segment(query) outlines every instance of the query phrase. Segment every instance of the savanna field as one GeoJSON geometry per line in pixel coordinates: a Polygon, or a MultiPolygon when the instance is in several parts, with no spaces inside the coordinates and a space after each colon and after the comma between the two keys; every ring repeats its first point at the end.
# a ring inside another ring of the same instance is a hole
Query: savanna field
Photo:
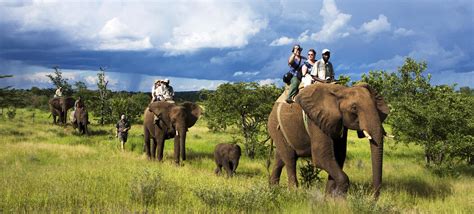
{"type": "MultiPolygon", "coordinates": [[[[374,202],[370,194],[372,176],[368,140],[358,139],[355,132],[350,131],[348,141],[348,156],[344,169],[352,182],[347,199],[335,199],[324,196],[324,188],[327,176],[323,171],[320,175],[322,181],[309,188],[301,187],[295,190],[288,190],[285,169],[283,173],[279,187],[269,188],[266,158],[252,160],[243,155],[235,176],[229,179],[214,174],[215,165],[212,154],[215,144],[233,142],[238,134],[237,130],[229,130],[224,133],[209,132],[204,120],[200,119],[196,125],[189,130],[186,144],[187,160],[180,166],[175,165],[173,159],[173,143],[171,139],[166,142],[164,162],[150,162],[143,153],[143,130],[141,124],[132,124],[125,153],[120,150],[113,125],[99,126],[93,119],[90,127],[91,136],[81,136],[69,125],[65,127],[52,125],[48,111],[21,109],[12,121],[3,116],[0,120],[0,213],[33,212],[100,212],[112,213],[149,212],[153,213],[214,212],[232,213],[237,212],[322,213],[472,213],[474,209],[474,168],[460,168],[448,175],[440,175],[426,168],[422,148],[412,145],[397,144],[390,138],[385,139],[383,186],[379,200],[374,202]]],[[[305,161],[301,159],[298,164],[302,166],[305,161]]]]}

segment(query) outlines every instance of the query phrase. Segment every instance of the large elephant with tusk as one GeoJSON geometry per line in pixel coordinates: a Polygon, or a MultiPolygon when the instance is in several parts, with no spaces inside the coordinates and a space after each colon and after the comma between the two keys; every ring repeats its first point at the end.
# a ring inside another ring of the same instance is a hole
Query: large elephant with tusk
{"type": "Polygon", "coordinates": [[[180,104],[169,103],[164,101],[150,103],[144,114],[144,121],[143,125],[144,129],[145,150],[149,159],[154,160],[157,155],[160,162],[163,159],[164,143],[166,139],[174,138],[174,157],[177,164],[182,160],[186,160],[186,152],[185,148],[187,131],[196,123],[201,114],[201,107],[195,103],[187,102],[180,104]],[[152,139],[153,145],[149,144],[152,139]]]}
{"type": "Polygon", "coordinates": [[[349,186],[349,179],[343,169],[347,148],[347,129],[357,130],[359,137],[367,137],[370,143],[372,161],[373,183],[375,197],[379,196],[382,179],[383,145],[383,138],[384,132],[382,124],[389,112],[389,108],[381,97],[367,84],[360,84],[352,87],[330,84],[314,84],[301,90],[296,97],[296,102],[291,104],[276,102],[268,119],[268,131],[276,146],[275,163],[270,179],[270,184],[278,184],[283,167],[286,166],[289,186],[297,186],[296,169],[296,162],[298,157],[311,157],[314,165],[326,171],[329,175],[325,193],[341,197],[347,193],[349,186]]]}

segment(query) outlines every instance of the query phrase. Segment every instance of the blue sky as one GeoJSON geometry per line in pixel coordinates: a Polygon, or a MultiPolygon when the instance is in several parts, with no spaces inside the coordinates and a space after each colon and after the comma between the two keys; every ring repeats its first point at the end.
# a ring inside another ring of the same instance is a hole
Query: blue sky
{"type": "Polygon", "coordinates": [[[360,79],[361,74],[380,69],[394,71],[403,64],[405,56],[427,61],[433,84],[453,84],[474,87],[474,2],[470,0],[439,1],[435,0],[410,1],[406,0],[394,1],[381,0],[343,1],[328,0],[318,1],[217,1],[211,0],[173,1],[0,1],[0,74],[14,74],[13,78],[0,80],[0,86],[12,85],[17,88],[53,87],[45,75],[53,72],[52,66],[58,65],[70,82],[83,81],[91,88],[96,88],[97,74],[99,66],[106,67],[111,89],[116,90],[149,91],[154,79],[169,78],[176,91],[199,90],[203,88],[214,89],[223,82],[256,81],[262,84],[274,83],[282,86],[281,77],[287,69],[286,60],[294,43],[302,44],[304,54],[310,48],[315,48],[319,59],[322,48],[331,49],[331,57],[336,73],[348,75],[354,80],[360,79]]]}

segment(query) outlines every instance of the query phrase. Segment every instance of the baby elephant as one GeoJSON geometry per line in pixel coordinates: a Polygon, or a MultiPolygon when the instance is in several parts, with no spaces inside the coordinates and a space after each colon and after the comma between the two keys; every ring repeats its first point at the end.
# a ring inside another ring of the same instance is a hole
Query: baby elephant
{"type": "Polygon", "coordinates": [[[221,168],[224,167],[224,168],[227,172],[227,176],[228,176],[232,177],[238,165],[241,154],[241,147],[236,144],[228,144],[222,143],[215,146],[214,156],[217,167],[215,170],[215,173],[218,174],[221,172],[221,168]]]}

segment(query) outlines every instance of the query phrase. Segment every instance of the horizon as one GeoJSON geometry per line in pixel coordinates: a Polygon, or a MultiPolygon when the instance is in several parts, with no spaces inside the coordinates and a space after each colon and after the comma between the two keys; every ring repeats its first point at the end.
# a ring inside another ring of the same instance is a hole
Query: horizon
{"type": "Polygon", "coordinates": [[[0,75],[14,75],[14,77],[1,79],[0,86],[12,86],[17,89],[46,88],[54,87],[45,74],[54,73],[53,66],[58,66],[71,85],[77,81],[83,81],[91,91],[96,88],[98,67],[105,67],[111,90],[122,91],[149,92],[155,79],[170,79],[175,91],[184,92],[206,89],[213,90],[223,83],[255,81],[260,84],[273,84],[284,86],[281,78],[288,69],[286,62],[293,44],[302,44],[304,56],[309,48],[317,50],[317,60],[321,55],[321,50],[327,48],[331,50],[331,60],[335,69],[336,76],[345,75],[355,81],[370,70],[385,70],[394,73],[408,56],[420,62],[425,60],[428,65],[426,72],[432,75],[431,83],[435,85],[452,85],[474,87],[474,19],[474,2],[465,0],[454,1],[447,4],[442,1],[410,1],[396,2],[365,0],[361,2],[327,0],[317,1],[206,1],[143,1],[129,2],[101,1],[97,2],[25,1],[0,2],[0,30],[0,75]]]}

